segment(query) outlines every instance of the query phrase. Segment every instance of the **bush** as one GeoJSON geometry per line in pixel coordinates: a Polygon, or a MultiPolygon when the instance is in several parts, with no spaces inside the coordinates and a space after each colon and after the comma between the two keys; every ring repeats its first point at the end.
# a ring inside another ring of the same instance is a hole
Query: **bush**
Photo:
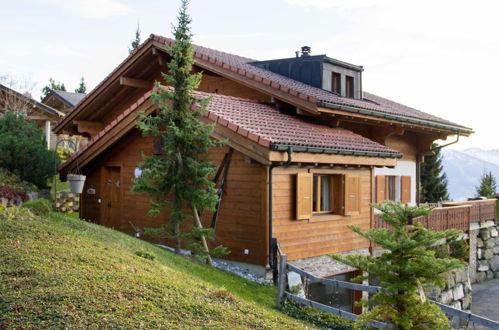
{"type": "Polygon", "coordinates": [[[43,198],[38,199],[26,202],[22,205],[22,207],[28,209],[34,214],[40,216],[45,216],[49,214],[52,210],[52,208],[51,204],[48,200],[43,198]]]}
{"type": "Polygon", "coordinates": [[[30,192],[35,192],[39,189],[33,184],[26,181],[21,180],[18,176],[11,172],[5,169],[0,168],[0,187],[6,187],[14,189],[19,191],[30,192]]]}
{"type": "Polygon", "coordinates": [[[28,196],[26,192],[21,190],[17,190],[13,188],[0,186],[0,198],[4,198],[8,200],[10,203],[15,204],[19,201],[23,202],[28,200],[28,196]]]}
{"type": "Polygon", "coordinates": [[[46,144],[43,132],[32,123],[25,122],[23,118],[8,111],[4,117],[0,119],[0,156],[0,168],[4,168],[18,175],[21,179],[32,183],[39,187],[46,187],[48,178],[55,174],[59,160],[54,151],[48,150],[46,144]]]}
{"type": "Polygon", "coordinates": [[[0,220],[24,220],[31,219],[33,216],[29,209],[27,209],[15,206],[9,207],[3,204],[0,204],[0,220]]]}

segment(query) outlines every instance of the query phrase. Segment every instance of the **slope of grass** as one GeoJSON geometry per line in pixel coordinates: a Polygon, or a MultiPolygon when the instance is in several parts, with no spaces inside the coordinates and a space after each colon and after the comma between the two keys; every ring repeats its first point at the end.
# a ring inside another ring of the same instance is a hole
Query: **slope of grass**
{"type": "Polygon", "coordinates": [[[190,261],[147,243],[116,231],[54,213],[45,219],[39,218],[8,220],[0,220],[0,327],[17,328],[148,328],[173,327],[190,328],[194,327],[219,328],[303,328],[311,325],[288,317],[274,309],[275,289],[244,280],[232,274],[190,261]]]}

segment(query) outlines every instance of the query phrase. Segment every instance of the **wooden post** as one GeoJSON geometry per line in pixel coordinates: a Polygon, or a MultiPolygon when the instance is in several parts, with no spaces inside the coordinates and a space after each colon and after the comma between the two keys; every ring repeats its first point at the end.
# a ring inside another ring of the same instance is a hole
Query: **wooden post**
{"type": "Polygon", "coordinates": [[[277,306],[280,307],[285,294],[287,278],[287,255],[283,254],[280,259],[278,277],[278,291],[277,302],[277,306]]]}

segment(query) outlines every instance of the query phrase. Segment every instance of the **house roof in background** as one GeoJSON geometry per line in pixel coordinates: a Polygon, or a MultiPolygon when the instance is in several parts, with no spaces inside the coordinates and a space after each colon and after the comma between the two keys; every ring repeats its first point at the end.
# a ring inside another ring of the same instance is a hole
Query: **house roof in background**
{"type": "Polygon", "coordinates": [[[63,117],[64,115],[63,113],[49,106],[37,101],[30,97],[24,95],[8,87],[1,84],[0,85],[0,90],[2,90],[7,93],[28,103],[37,108],[41,111],[56,117],[63,117]]]}
{"type": "Polygon", "coordinates": [[[72,108],[74,108],[86,95],[87,94],[55,90],[53,90],[44,98],[43,102],[48,99],[51,95],[53,95],[59,99],[68,106],[72,108]]]}

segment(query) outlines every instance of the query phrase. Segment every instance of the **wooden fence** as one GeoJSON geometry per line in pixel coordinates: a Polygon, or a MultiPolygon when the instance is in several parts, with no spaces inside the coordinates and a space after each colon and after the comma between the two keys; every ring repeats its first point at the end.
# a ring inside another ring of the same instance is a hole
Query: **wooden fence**
{"type": "MultiPolygon", "coordinates": [[[[326,305],[304,298],[298,296],[286,291],[287,287],[287,271],[297,272],[301,277],[308,279],[309,283],[320,283],[324,285],[344,288],[352,290],[363,291],[371,293],[376,293],[382,290],[382,287],[360,284],[332,279],[320,278],[315,276],[293,265],[287,263],[287,255],[282,253],[278,247],[279,252],[278,287],[277,305],[280,306],[285,298],[305,306],[317,309],[327,313],[337,315],[354,321],[358,319],[358,315],[330,306],[326,305]]],[[[445,314],[452,317],[453,322],[463,320],[488,327],[492,329],[499,329],[499,323],[490,319],[444,305],[435,301],[430,301],[439,306],[445,314]]],[[[383,322],[372,322],[365,324],[374,328],[391,328],[391,325],[383,322]]]]}
{"type": "MultiPolygon", "coordinates": [[[[470,223],[486,221],[495,219],[496,213],[496,199],[487,199],[489,200],[484,200],[461,202],[451,202],[442,204],[443,207],[435,208],[428,216],[416,218],[415,220],[421,223],[427,228],[436,231],[441,231],[453,228],[468,232],[470,227],[470,223]]],[[[388,224],[380,218],[379,214],[375,214],[373,224],[373,228],[389,228],[388,224]]]]}

